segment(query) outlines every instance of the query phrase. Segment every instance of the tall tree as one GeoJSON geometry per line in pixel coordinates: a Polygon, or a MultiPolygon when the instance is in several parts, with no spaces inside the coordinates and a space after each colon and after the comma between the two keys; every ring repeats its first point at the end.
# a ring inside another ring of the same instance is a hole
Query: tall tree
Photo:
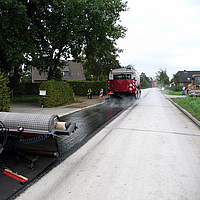
{"type": "Polygon", "coordinates": [[[99,77],[102,77],[103,79],[107,78],[111,68],[112,69],[116,68],[116,66],[119,66],[119,62],[117,59],[118,55],[117,52],[121,51],[119,50],[112,45],[112,43],[109,44],[111,45],[107,45],[107,48],[105,47],[104,46],[105,50],[93,57],[91,55],[88,59],[87,58],[83,64],[84,69],[86,77],[86,78],[91,77],[91,75],[98,80],[99,80],[99,77]]]}
{"type": "Polygon", "coordinates": [[[102,54],[105,54],[108,43],[113,47],[117,39],[125,35],[126,29],[116,23],[120,18],[120,13],[126,10],[126,6],[127,2],[122,3],[122,0],[91,0],[42,0],[38,1],[32,0],[6,0],[0,3],[0,14],[1,18],[0,43],[1,68],[5,71],[9,71],[15,67],[19,67],[20,64],[31,65],[35,67],[41,72],[48,72],[48,79],[55,78],[59,73],[59,69],[63,66],[59,58],[69,58],[71,55],[76,61],[85,45],[85,52],[87,60],[91,60],[95,58],[100,59],[102,54]],[[13,61],[9,63],[10,59],[13,61]]]}
{"type": "Polygon", "coordinates": [[[16,0],[6,0],[4,1],[0,1],[0,63],[1,71],[4,72],[8,73],[9,71],[14,70],[14,75],[13,82],[15,83],[19,80],[18,74],[20,66],[25,62],[27,53],[33,50],[33,44],[29,34],[28,28],[30,23],[29,19],[26,14],[26,7],[22,4],[24,3],[16,0]]]}
{"type": "Polygon", "coordinates": [[[160,87],[166,87],[166,85],[169,85],[169,77],[168,77],[166,69],[160,69],[156,74],[156,78],[158,82],[158,85],[160,85],[160,87]]]}
{"type": "Polygon", "coordinates": [[[143,88],[147,88],[152,87],[152,84],[150,78],[149,80],[149,76],[148,78],[144,72],[142,72],[140,76],[144,79],[143,80],[141,83],[141,87],[143,88]]]}
{"type": "Polygon", "coordinates": [[[180,74],[173,74],[173,79],[172,77],[171,83],[175,82],[174,83],[175,85],[179,85],[177,84],[180,83],[180,74]]]}
{"type": "Polygon", "coordinates": [[[121,26],[116,26],[116,23],[119,18],[119,13],[126,10],[126,5],[119,0],[113,1],[109,0],[105,1],[101,0],[65,0],[63,1],[57,1],[47,2],[42,5],[30,6],[35,8],[31,18],[32,24],[31,28],[33,31],[37,46],[38,52],[32,55],[32,64],[42,72],[43,71],[48,72],[48,79],[56,78],[57,69],[62,68],[62,63],[60,62],[60,58],[68,58],[71,56],[77,61],[84,46],[86,58],[90,62],[98,59],[102,59],[106,51],[109,43],[112,47],[118,37],[123,37],[126,29],[121,26]],[[38,21],[37,16],[41,16],[38,21]]]}

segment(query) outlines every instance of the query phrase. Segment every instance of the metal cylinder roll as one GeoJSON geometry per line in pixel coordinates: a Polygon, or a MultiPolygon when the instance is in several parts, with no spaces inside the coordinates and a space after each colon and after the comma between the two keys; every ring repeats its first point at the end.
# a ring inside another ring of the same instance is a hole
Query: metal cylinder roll
{"type": "Polygon", "coordinates": [[[24,129],[37,130],[52,131],[50,130],[55,129],[56,124],[59,120],[59,117],[56,115],[37,114],[18,113],[4,112],[0,112],[0,121],[4,123],[7,128],[14,128],[23,127],[24,129]]]}

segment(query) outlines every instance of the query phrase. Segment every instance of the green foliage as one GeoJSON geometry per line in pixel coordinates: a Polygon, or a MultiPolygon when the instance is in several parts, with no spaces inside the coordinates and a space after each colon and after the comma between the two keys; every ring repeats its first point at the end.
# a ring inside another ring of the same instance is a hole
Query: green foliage
{"type": "Polygon", "coordinates": [[[171,83],[175,83],[173,84],[178,85],[179,82],[180,84],[180,74],[173,74],[173,79],[172,77],[171,83]]]}
{"type": "Polygon", "coordinates": [[[27,15],[26,11],[26,6],[24,5],[24,1],[10,0],[1,0],[0,3],[0,59],[0,63],[2,72],[7,72],[11,71],[14,67],[18,67],[25,62],[27,54],[33,50],[33,45],[31,37],[28,29],[30,25],[30,20],[27,15]]]}
{"type": "Polygon", "coordinates": [[[200,120],[200,98],[198,97],[190,97],[188,96],[184,98],[173,98],[172,100],[175,102],[190,113],[196,118],[199,120],[200,120]]]}
{"type": "MultiPolygon", "coordinates": [[[[44,90],[46,91],[46,95],[44,103],[44,107],[53,107],[61,105],[63,105],[66,103],[70,102],[74,102],[73,91],[69,84],[62,82],[64,81],[60,81],[50,80],[52,81],[43,82],[40,86],[39,90],[44,90]]],[[[41,96],[40,95],[39,100],[40,105],[42,105],[43,101],[43,97],[41,96]]]]}
{"type": "Polygon", "coordinates": [[[18,96],[14,96],[13,98],[13,102],[21,102],[19,103],[26,102],[38,102],[39,97],[37,96],[24,95],[20,96],[22,95],[18,96]]]}
{"type": "Polygon", "coordinates": [[[141,81],[141,88],[143,89],[147,88],[151,88],[152,86],[152,84],[150,83],[145,79],[144,78],[142,83],[141,81]]]}
{"type": "Polygon", "coordinates": [[[156,76],[158,83],[159,86],[162,87],[167,87],[165,86],[169,85],[169,77],[168,77],[166,69],[165,70],[161,69],[159,70],[161,71],[158,71],[156,76]]]}
{"type": "Polygon", "coordinates": [[[0,72],[0,112],[6,112],[10,111],[10,103],[9,88],[7,87],[7,83],[8,83],[7,79],[1,71],[0,72]]]}
{"type": "Polygon", "coordinates": [[[174,85],[176,86],[173,86],[169,89],[176,92],[178,92],[182,91],[182,88],[178,85],[174,85]]]}
{"type": "Polygon", "coordinates": [[[107,92],[107,82],[105,81],[67,81],[67,83],[69,83],[71,87],[72,87],[75,94],[75,95],[82,96],[86,96],[87,94],[88,89],[91,88],[92,90],[92,94],[95,95],[99,95],[100,91],[100,89],[103,89],[104,90],[104,94],[108,93],[107,92]]]}
{"type": "Polygon", "coordinates": [[[15,67],[18,67],[22,64],[35,66],[40,72],[48,72],[48,79],[60,79],[60,73],[56,70],[62,68],[62,63],[59,61],[61,57],[68,58],[72,55],[73,59],[78,59],[83,48],[85,45],[85,53],[87,60],[103,59],[109,55],[111,58],[114,51],[115,53],[114,46],[117,39],[125,36],[126,29],[118,23],[120,18],[120,13],[126,11],[127,2],[123,3],[122,0],[106,0],[108,1],[100,0],[64,0],[60,1],[44,0],[39,1],[9,0],[4,1],[0,1],[0,12],[1,16],[0,21],[0,60],[3,71],[8,72],[15,67]]]}
{"type": "MultiPolygon", "coordinates": [[[[99,81],[100,80],[107,79],[107,78],[111,68],[112,69],[116,68],[116,66],[119,66],[119,62],[117,59],[118,55],[117,53],[121,51],[113,46],[112,42],[107,42],[107,48],[105,44],[105,49],[104,51],[100,51],[98,54],[93,57],[90,57],[83,62],[84,73],[86,77],[87,80],[90,80],[95,79],[99,81]],[[91,78],[91,74],[92,76],[94,78],[91,78]]],[[[101,46],[102,48],[102,45],[101,46]]]]}
{"type": "Polygon", "coordinates": [[[143,80],[141,83],[141,87],[142,89],[147,88],[151,88],[152,86],[152,84],[149,78],[149,76],[148,78],[144,72],[142,72],[140,76],[144,79],[143,80]]]}

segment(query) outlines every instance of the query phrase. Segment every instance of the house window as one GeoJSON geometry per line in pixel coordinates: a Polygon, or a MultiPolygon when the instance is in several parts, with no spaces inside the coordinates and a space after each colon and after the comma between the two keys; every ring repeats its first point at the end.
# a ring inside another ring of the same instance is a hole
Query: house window
{"type": "Polygon", "coordinates": [[[63,72],[63,77],[68,78],[69,78],[69,71],[63,71],[62,74],[63,72]]]}
{"type": "Polygon", "coordinates": [[[181,86],[183,86],[183,83],[178,84],[181,86]]]}

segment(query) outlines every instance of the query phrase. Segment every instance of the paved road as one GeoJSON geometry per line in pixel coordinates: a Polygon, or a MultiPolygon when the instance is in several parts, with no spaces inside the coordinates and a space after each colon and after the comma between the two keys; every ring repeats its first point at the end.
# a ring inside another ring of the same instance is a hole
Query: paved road
{"type": "Polygon", "coordinates": [[[200,198],[200,129],[172,104],[156,89],[150,89],[144,91],[141,99],[136,101],[137,104],[133,105],[103,129],[86,144],[71,156],[29,188],[16,199],[19,200],[31,199],[38,200],[54,199],[65,200],[117,200],[115,199],[136,200],[184,199],[199,200],[200,198]]]}

